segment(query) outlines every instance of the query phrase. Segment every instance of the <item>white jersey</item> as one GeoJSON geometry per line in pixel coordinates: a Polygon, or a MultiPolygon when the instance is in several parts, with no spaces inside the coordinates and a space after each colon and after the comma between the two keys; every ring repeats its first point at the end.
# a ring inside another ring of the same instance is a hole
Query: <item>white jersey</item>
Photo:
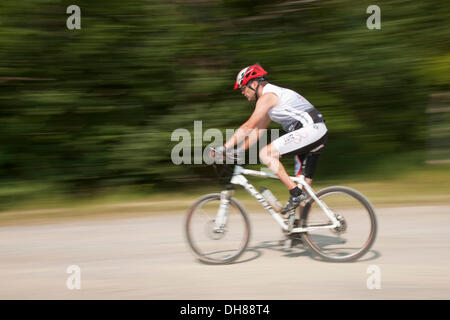
{"type": "Polygon", "coordinates": [[[269,92],[276,94],[278,98],[278,104],[269,110],[268,115],[272,121],[276,122],[282,125],[283,129],[288,132],[292,131],[301,127],[305,127],[312,124],[325,121],[322,116],[312,104],[301,95],[292,90],[273,85],[268,83],[264,87],[262,92],[263,94],[269,92]]]}

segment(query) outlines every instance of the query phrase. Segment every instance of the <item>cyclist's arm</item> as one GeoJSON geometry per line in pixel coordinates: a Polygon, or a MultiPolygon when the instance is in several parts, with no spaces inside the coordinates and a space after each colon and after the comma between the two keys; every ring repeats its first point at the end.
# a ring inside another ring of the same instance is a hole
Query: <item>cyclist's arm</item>
{"type": "Polygon", "coordinates": [[[278,98],[275,94],[271,93],[266,93],[258,99],[255,109],[253,113],[249,119],[242,125],[240,127],[229,140],[225,143],[225,147],[229,149],[242,142],[245,138],[249,137],[250,142],[246,144],[247,149],[251,142],[253,143],[259,138],[260,134],[258,129],[265,129],[270,123],[270,119],[268,115],[268,111],[278,103],[278,98]]]}
{"type": "Polygon", "coordinates": [[[264,129],[267,128],[271,121],[271,120],[267,115],[267,118],[263,120],[261,124],[256,129],[252,130],[248,136],[245,140],[244,144],[243,149],[246,150],[255,143],[259,140],[264,131],[260,129],[264,129]]]}

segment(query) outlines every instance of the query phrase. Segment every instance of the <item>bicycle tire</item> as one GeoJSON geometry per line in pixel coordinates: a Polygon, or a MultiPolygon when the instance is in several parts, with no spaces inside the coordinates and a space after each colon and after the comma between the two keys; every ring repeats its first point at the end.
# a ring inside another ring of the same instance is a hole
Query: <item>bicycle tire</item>
{"type": "MultiPolygon", "coordinates": [[[[190,208],[187,213],[185,221],[185,235],[191,251],[197,259],[205,263],[212,264],[228,264],[238,259],[246,249],[250,240],[251,228],[249,218],[247,213],[243,206],[234,198],[230,198],[230,210],[232,207],[237,210],[235,212],[242,217],[242,221],[244,225],[244,232],[242,240],[240,241],[238,249],[234,253],[223,258],[214,258],[202,251],[197,242],[194,234],[195,230],[192,229],[193,219],[196,214],[199,215],[199,211],[203,206],[205,204],[212,201],[218,201],[217,203],[219,206],[221,194],[219,193],[215,193],[213,194],[208,194],[198,199],[190,208]]],[[[226,224],[229,224],[230,220],[229,218],[226,224]]],[[[212,221],[208,221],[210,225],[212,221]]],[[[207,225],[207,229],[211,228],[207,225]]]]}
{"type": "MultiPolygon", "coordinates": [[[[357,191],[347,187],[336,186],[323,189],[316,193],[316,196],[322,200],[324,198],[328,195],[339,193],[350,197],[354,199],[359,203],[367,214],[370,222],[370,231],[365,242],[359,249],[352,253],[347,255],[337,256],[331,255],[318,244],[319,241],[315,240],[310,232],[302,233],[302,238],[307,245],[316,255],[325,260],[331,262],[347,262],[354,261],[358,259],[368,252],[373,245],[377,234],[377,221],[374,209],[367,198],[357,191]]],[[[306,204],[301,213],[300,221],[301,227],[309,227],[308,219],[311,214],[311,209],[315,202],[312,198],[306,204]]],[[[323,200],[328,207],[327,201],[323,200]]],[[[333,211],[333,207],[329,209],[333,211]]]]}

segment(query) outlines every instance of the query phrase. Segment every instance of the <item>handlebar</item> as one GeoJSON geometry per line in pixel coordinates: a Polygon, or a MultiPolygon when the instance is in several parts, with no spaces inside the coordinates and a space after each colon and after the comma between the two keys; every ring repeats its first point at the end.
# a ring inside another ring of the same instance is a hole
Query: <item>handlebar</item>
{"type": "Polygon", "coordinates": [[[220,183],[228,184],[229,183],[233,173],[235,164],[238,161],[242,159],[234,152],[226,152],[220,155],[216,151],[218,150],[214,147],[209,147],[210,151],[215,153],[213,157],[215,161],[210,165],[212,165],[220,183]]]}
{"type": "MultiPolygon", "coordinates": [[[[238,161],[242,159],[235,151],[231,152],[229,151],[222,154],[221,155],[220,160],[225,160],[238,161]]],[[[214,164],[215,163],[217,163],[217,148],[213,147],[209,146],[211,147],[207,147],[212,151],[209,152],[213,152],[216,154],[213,156],[215,160],[214,164]]],[[[222,164],[221,162],[220,164],[222,164]]]]}

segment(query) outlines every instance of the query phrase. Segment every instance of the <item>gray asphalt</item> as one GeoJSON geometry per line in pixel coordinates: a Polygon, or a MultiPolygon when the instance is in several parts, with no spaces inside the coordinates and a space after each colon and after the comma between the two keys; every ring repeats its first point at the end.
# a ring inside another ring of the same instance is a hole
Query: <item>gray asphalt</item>
{"type": "Polygon", "coordinates": [[[269,215],[262,213],[251,214],[253,235],[248,250],[234,265],[204,265],[194,258],[185,242],[182,230],[185,214],[152,216],[141,218],[87,221],[28,226],[0,227],[0,299],[232,299],[450,299],[450,206],[417,206],[396,208],[376,208],[379,225],[379,233],[372,250],[357,262],[340,264],[318,261],[301,245],[288,250],[278,244],[282,236],[278,226],[269,215]],[[71,274],[67,273],[68,267],[73,265],[80,267],[80,289],[68,289],[67,281],[71,274]],[[379,289],[369,289],[367,283],[373,269],[379,270],[379,289]]]}

